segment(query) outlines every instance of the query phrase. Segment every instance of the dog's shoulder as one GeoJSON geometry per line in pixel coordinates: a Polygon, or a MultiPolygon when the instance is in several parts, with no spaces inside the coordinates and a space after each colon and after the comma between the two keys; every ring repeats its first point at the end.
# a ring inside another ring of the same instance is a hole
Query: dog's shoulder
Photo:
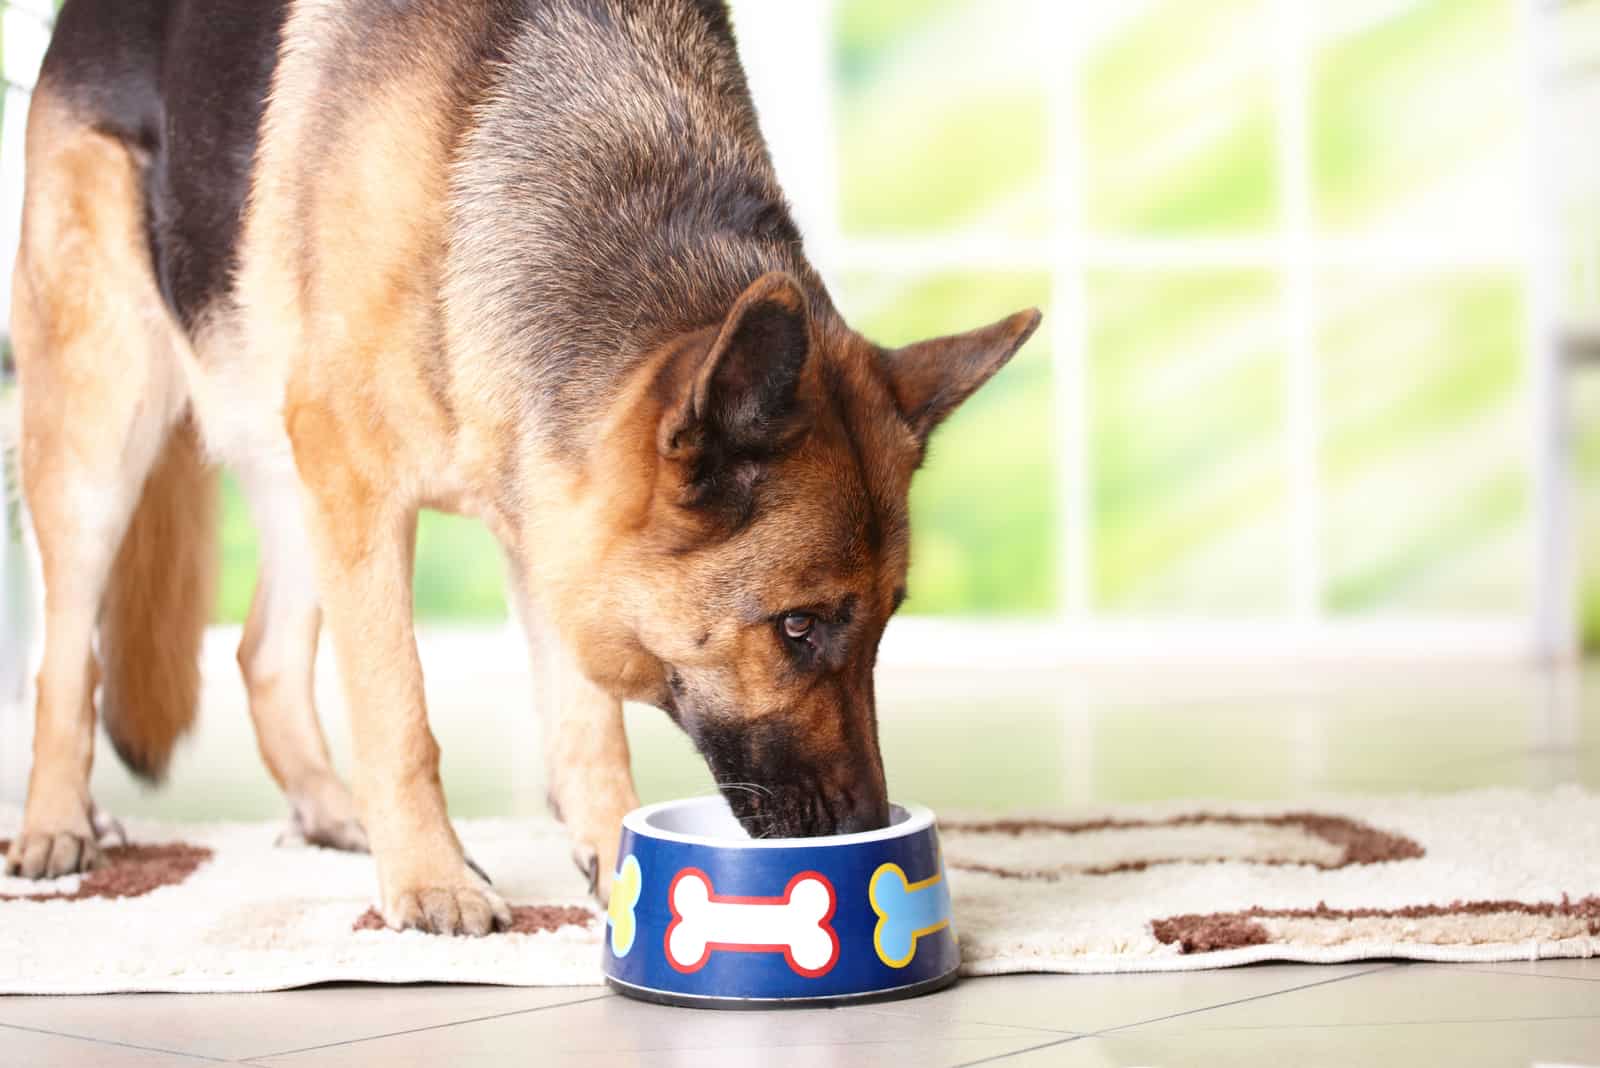
{"type": "Polygon", "coordinates": [[[527,4],[528,16],[504,42],[504,56],[461,144],[452,176],[452,234],[446,304],[469,348],[500,367],[560,452],[579,451],[597,412],[606,410],[644,335],[662,339],[718,322],[752,280],[774,270],[815,282],[762,136],[725,5],[717,0],[553,0],[527,4]]]}

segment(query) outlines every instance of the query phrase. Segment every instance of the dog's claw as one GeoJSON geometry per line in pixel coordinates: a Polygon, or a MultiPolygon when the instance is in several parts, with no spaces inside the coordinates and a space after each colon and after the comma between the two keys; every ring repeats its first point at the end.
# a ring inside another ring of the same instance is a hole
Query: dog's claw
{"type": "Polygon", "coordinates": [[[598,853],[593,847],[585,845],[574,846],[572,858],[580,873],[586,876],[588,885],[588,893],[592,896],[597,896],[600,876],[599,857],[598,853]]]}
{"type": "Polygon", "coordinates": [[[90,812],[91,825],[94,831],[97,844],[108,838],[114,838],[118,846],[127,846],[129,841],[126,831],[120,820],[96,806],[91,805],[90,812]]]}
{"type": "Polygon", "coordinates": [[[484,869],[469,855],[464,858],[467,866],[483,880],[485,884],[492,886],[493,881],[484,869]]]}

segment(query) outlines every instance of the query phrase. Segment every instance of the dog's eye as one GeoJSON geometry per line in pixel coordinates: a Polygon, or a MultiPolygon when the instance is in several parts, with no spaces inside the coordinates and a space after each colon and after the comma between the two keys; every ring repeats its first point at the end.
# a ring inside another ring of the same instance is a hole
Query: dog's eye
{"type": "Polygon", "coordinates": [[[806,613],[793,612],[783,616],[780,625],[783,635],[791,641],[799,642],[808,639],[814,630],[816,621],[815,617],[806,613]]]}

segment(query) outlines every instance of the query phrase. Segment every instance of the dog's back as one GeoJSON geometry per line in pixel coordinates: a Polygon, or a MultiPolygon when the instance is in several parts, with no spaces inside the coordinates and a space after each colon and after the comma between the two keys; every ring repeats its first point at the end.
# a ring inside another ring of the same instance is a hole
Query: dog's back
{"type": "Polygon", "coordinates": [[[449,107],[411,120],[443,130],[455,171],[451,191],[452,271],[465,318],[493,309],[496,330],[478,340],[519,354],[538,389],[564,395],[554,411],[569,411],[589,397],[564,397],[627,370],[569,358],[573,353],[616,352],[614,324],[657,318],[665,330],[713,322],[750,278],[770,268],[808,273],[798,251],[800,241],[767,158],[722,0],[430,0],[400,5],[382,0],[66,0],[40,80],[88,125],[128,143],[141,163],[152,259],[164,296],[185,327],[193,327],[236,279],[250,187],[260,177],[262,122],[283,44],[294,56],[286,93],[300,109],[284,168],[304,199],[317,196],[319,176],[367,132],[351,123],[386,85],[430,76],[450,85],[449,107]],[[700,306],[660,305],[664,292],[694,294],[700,306]],[[291,11],[299,29],[283,40],[291,11]]]}
{"type": "Polygon", "coordinates": [[[644,330],[661,336],[717,322],[751,279],[774,269],[796,274],[823,305],[827,298],[801,253],[801,241],[768,158],[723,4],[715,0],[557,0],[526,5],[528,18],[503,36],[504,59],[462,143],[452,187],[452,239],[447,307],[474,317],[473,340],[485,357],[499,361],[537,400],[560,445],[578,433],[586,413],[603,408],[619,375],[631,368],[614,362],[644,330]]]}

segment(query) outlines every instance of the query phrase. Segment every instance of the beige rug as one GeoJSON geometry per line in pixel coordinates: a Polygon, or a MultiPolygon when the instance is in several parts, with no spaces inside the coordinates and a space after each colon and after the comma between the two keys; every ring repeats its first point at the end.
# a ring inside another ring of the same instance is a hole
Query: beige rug
{"type": "MultiPolygon", "coordinates": [[[[1565,788],[1548,793],[1489,791],[1434,798],[1344,799],[1293,805],[1169,804],[997,819],[943,818],[945,855],[968,974],[1181,970],[1272,960],[1330,962],[1379,957],[1470,962],[1600,954],[1600,796],[1565,788]]],[[[275,826],[129,824],[132,847],[115,851],[116,863],[92,874],[40,884],[0,877],[0,993],[268,990],[333,980],[474,982],[529,985],[597,983],[602,917],[585,900],[559,828],[546,822],[462,821],[462,839],[517,911],[517,931],[478,940],[383,931],[367,913],[374,887],[370,858],[313,849],[275,847],[275,826]]],[[[17,812],[0,809],[0,839],[15,831],[17,812]]]]}

